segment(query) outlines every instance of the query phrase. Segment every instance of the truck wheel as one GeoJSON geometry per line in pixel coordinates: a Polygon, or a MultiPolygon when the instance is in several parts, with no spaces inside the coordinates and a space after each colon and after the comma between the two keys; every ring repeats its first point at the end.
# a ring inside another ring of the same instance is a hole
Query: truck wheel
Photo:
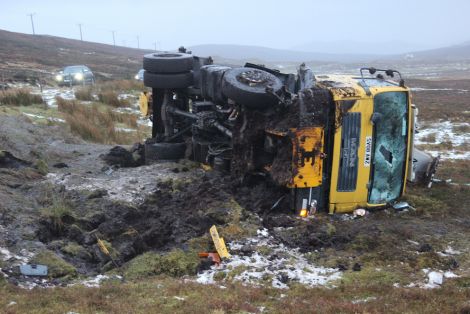
{"type": "Polygon", "coordinates": [[[181,53],[153,53],[151,54],[144,55],[143,62],[143,68],[147,71],[155,73],[178,73],[185,72],[189,71],[193,69],[193,56],[189,54],[181,53]]]}
{"type": "Polygon", "coordinates": [[[145,163],[150,165],[153,161],[164,160],[175,160],[184,158],[186,149],[186,143],[145,143],[145,163]]]}
{"type": "Polygon", "coordinates": [[[144,74],[144,85],[148,87],[166,89],[187,88],[193,84],[193,71],[181,73],[167,74],[152,73],[145,71],[144,74]]]}
{"type": "Polygon", "coordinates": [[[271,88],[273,92],[278,94],[282,87],[282,81],[272,74],[262,70],[251,68],[235,68],[225,72],[222,82],[222,93],[227,97],[242,105],[252,109],[263,109],[277,103],[278,101],[274,95],[266,92],[267,87],[271,88]]]}

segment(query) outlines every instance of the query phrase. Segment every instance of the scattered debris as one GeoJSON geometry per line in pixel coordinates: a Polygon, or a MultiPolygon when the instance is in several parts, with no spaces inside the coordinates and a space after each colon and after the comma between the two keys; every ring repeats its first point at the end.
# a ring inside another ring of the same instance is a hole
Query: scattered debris
{"type": "Polygon", "coordinates": [[[48,274],[48,267],[44,265],[28,264],[24,265],[20,265],[19,269],[20,269],[21,274],[25,275],[26,276],[47,276],[48,274]]]}
{"type": "Polygon", "coordinates": [[[277,288],[285,289],[289,287],[289,283],[296,282],[310,286],[325,285],[341,277],[341,273],[337,269],[320,267],[315,266],[310,263],[303,254],[298,252],[298,249],[288,248],[271,236],[265,228],[257,232],[258,236],[239,241],[228,244],[232,252],[231,258],[226,260],[218,266],[213,266],[208,270],[199,273],[196,281],[205,284],[212,284],[219,280],[224,281],[240,281],[247,284],[258,285],[263,285],[267,284],[277,288]],[[253,246],[253,251],[249,252],[242,252],[243,248],[247,246],[253,246]],[[262,254],[263,249],[259,248],[266,248],[267,252],[262,254]]]}
{"type": "Polygon", "coordinates": [[[366,210],[361,208],[359,209],[355,209],[353,212],[353,216],[356,218],[360,217],[364,217],[370,213],[366,210]]]}
{"type": "Polygon", "coordinates": [[[218,254],[221,258],[229,258],[230,256],[227,249],[223,238],[219,237],[219,235],[216,227],[215,225],[210,228],[210,233],[214,244],[218,254]]]}

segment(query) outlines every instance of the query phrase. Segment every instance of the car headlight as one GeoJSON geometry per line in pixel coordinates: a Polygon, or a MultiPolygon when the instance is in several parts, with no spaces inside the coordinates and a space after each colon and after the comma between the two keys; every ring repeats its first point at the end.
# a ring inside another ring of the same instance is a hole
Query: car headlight
{"type": "Polygon", "coordinates": [[[55,78],[57,81],[62,81],[63,80],[63,76],[61,75],[56,75],[55,78]]]}
{"type": "Polygon", "coordinates": [[[83,78],[84,78],[82,73],[78,73],[74,75],[74,78],[77,80],[83,80],[83,78]]]}

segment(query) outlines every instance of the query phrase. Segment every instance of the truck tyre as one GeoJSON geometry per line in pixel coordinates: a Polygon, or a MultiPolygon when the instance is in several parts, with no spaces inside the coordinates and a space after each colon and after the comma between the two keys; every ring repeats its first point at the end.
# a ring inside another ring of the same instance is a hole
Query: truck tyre
{"type": "Polygon", "coordinates": [[[152,73],[145,71],[144,74],[144,85],[151,88],[168,89],[187,88],[193,84],[193,71],[188,72],[168,74],[152,73]]]}
{"type": "Polygon", "coordinates": [[[222,81],[222,92],[225,96],[246,107],[252,109],[264,109],[279,102],[276,97],[265,90],[268,86],[272,91],[278,95],[282,87],[282,82],[274,75],[263,70],[251,68],[235,68],[225,72],[222,81]]]}
{"type": "Polygon", "coordinates": [[[145,163],[150,165],[153,161],[164,160],[175,160],[184,158],[186,149],[186,143],[145,143],[145,163]]]}
{"type": "Polygon", "coordinates": [[[155,73],[176,73],[187,72],[193,69],[193,56],[189,54],[181,53],[176,53],[169,52],[165,53],[155,53],[144,55],[143,62],[143,66],[144,70],[155,73]]]}

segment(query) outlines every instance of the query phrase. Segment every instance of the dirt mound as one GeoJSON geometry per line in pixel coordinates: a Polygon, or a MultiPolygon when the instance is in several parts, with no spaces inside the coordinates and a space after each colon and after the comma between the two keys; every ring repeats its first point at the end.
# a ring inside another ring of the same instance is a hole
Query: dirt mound
{"type": "Polygon", "coordinates": [[[116,146],[111,149],[108,153],[101,156],[101,157],[107,164],[111,166],[126,167],[135,167],[140,166],[144,164],[144,156],[143,145],[137,144],[132,147],[130,151],[120,146],[116,146]]]}
{"type": "MultiPolygon", "coordinates": [[[[156,191],[148,196],[142,204],[138,205],[114,202],[106,198],[106,191],[87,193],[76,191],[66,191],[56,187],[53,193],[68,201],[63,206],[68,208],[59,217],[55,214],[43,215],[37,235],[50,250],[61,251],[67,261],[78,266],[81,271],[88,274],[94,271],[104,271],[112,267],[109,257],[103,255],[97,244],[97,239],[103,239],[109,244],[108,249],[119,265],[148,250],[163,252],[176,248],[188,249],[188,241],[206,234],[212,225],[224,225],[232,219],[233,212],[238,208],[222,179],[214,172],[194,171],[192,181],[167,179],[156,183],[156,191]],[[75,246],[74,252],[63,251],[64,247],[75,246]]],[[[58,205],[50,203],[49,207],[58,205]]]]}
{"type": "Polygon", "coordinates": [[[28,162],[15,157],[10,152],[4,151],[0,151],[0,168],[12,168],[16,169],[26,167],[31,165],[32,164],[28,162]]]}

